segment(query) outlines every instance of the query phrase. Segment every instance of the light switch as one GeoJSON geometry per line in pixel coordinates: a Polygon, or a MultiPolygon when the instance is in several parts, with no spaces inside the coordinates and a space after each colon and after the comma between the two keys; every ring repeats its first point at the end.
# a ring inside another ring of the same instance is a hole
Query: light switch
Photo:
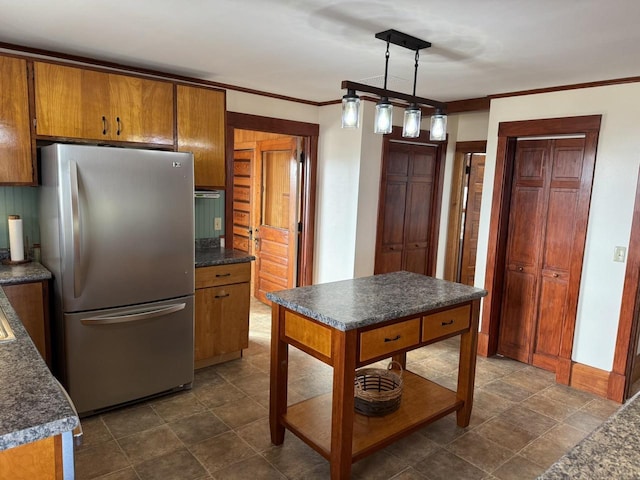
{"type": "Polygon", "coordinates": [[[222,227],[221,222],[221,217],[215,217],[214,220],[214,230],[221,230],[222,227]]]}
{"type": "Polygon", "coordinates": [[[616,246],[614,250],[614,261],[617,262],[623,262],[625,261],[626,253],[626,247],[620,246],[616,246]]]}

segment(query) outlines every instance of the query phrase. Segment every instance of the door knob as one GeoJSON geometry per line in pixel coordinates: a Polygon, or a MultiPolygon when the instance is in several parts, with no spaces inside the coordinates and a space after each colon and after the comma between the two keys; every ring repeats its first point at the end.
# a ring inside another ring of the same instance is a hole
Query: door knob
{"type": "Polygon", "coordinates": [[[523,271],[523,267],[521,265],[519,268],[518,266],[518,271],[522,272],[523,271]]]}
{"type": "Polygon", "coordinates": [[[556,278],[560,277],[559,276],[559,274],[557,273],[553,273],[553,277],[556,278]]]}

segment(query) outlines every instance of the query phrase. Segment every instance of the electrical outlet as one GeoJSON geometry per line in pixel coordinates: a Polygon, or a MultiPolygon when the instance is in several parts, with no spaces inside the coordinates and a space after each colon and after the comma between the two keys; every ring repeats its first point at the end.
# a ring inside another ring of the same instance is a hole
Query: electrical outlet
{"type": "Polygon", "coordinates": [[[215,217],[214,220],[214,230],[216,230],[217,231],[222,229],[221,218],[222,217],[215,217]]]}
{"type": "Polygon", "coordinates": [[[616,246],[614,250],[614,261],[617,262],[623,262],[625,261],[626,253],[626,247],[618,246],[616,246]]]}

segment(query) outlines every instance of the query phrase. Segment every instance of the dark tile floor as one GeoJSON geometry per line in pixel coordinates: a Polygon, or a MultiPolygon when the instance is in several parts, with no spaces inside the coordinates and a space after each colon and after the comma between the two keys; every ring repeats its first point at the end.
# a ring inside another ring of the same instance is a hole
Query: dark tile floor
{"type": "MultiPolygon", "coordinates": [[[[196,371],[193,389],[82,420],[85,442],[76,453],[76,478],[109,480],[300,479],[329,479],[328,462],[296,437],[287,432],[283,446],[274,446],[270,443],[268,421],[270,314],[269,308],[256,302],[252,306],[249,348],[241,359],[196,371]]],[[[509,359],[479,357],[478,361],[474,407],[470,427],[458,428],[453,414],[353,465],[353,479],[431,480],[472,479],[526,480],[535,478],[616,410],[619,405],[592,395],[555,384],[553,374],[509,359]]],[[[458,359],[455,338],[411,352],[408,356],[408,369],[455,389],[458,359]]],[[[331,369],[293,348],[290,352],[289,401],[293,403],[330,390],[331,369]]]]}

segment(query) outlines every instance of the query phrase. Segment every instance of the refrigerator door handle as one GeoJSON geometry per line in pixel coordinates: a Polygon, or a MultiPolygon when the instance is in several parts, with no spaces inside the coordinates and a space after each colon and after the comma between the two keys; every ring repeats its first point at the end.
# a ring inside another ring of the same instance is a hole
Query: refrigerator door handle
{"type": "Polygon", "coordinates": [[[78,298],[82,287],[81,268],[80,230],[79,207],[79,191],[77,173],[77,164],[71,160],[70,165],[70,182],[72,225],[73,247],[73,279],[74,297],[78,298]]]}
{"type": "Polygon", "coordinates": [[[158,308],[135,312],[129,314],[105,315],[94,317],[90,317],[81,319],[81,323],[85,325],[105,325],[131,322],[150,319],[170,314],[182,310],[186,307],[186,303],[180,303],[165,306],[158,308]]]}

